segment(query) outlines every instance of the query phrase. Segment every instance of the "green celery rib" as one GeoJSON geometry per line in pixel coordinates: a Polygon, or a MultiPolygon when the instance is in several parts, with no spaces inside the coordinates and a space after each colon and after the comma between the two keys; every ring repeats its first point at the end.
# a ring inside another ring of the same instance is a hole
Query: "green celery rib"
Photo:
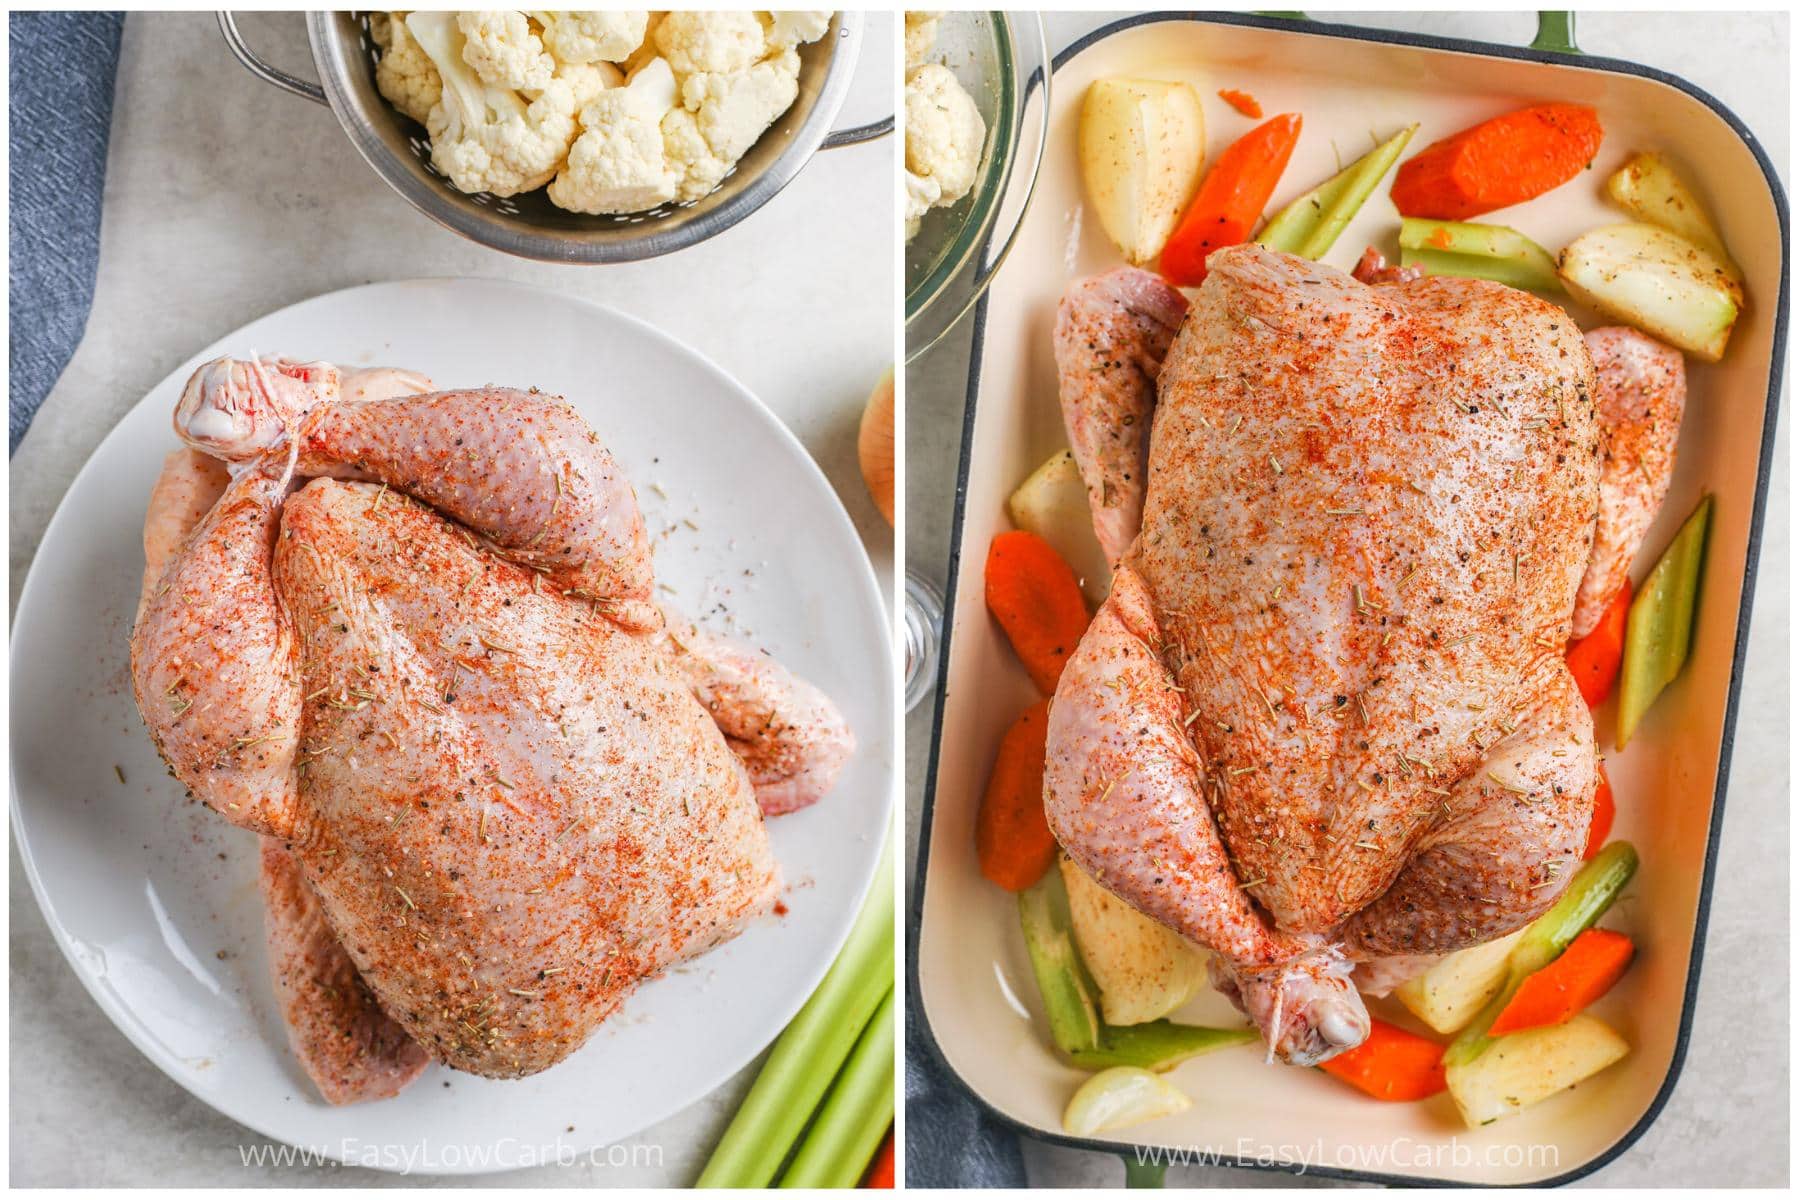
{"type": "Polygon", "coordinates": [[[1255,239],[1258,244],[1315,260],[1326,254],[1400,155],[1418,126],[1414,124],[1394,135],[1330,179],[1294,201],[1273,217],[1255,239]]]}
{"type": "Polygon", "coordinates": [[[1257,1040],[1258,1032],[1251,1028],[1225,1029],[1178,1024],[1165,1019],[1127,1026],[1102,1025],[1096,1047],[1069,1055],[1074,1064],[1083,1068],[1099,1070],[1117,1066],[1131,1066],[1153,1071],[1164,1071],[1190,1058],[1229,1046],[1243,1044],[1257,1040]]]}
{"type": "Polygon", "coordinates": [[[779,1185],[783,1188],[848,1188],[857,1185],[894,1118],[895,1054],[894,994],[891,987],[835,1083],[779,1185]]]}
{"type": "Polygon", "coordinates": [[[1052,870],[1038,883],[1020,893],[1018,901],[1021,923],[1029,958],[1047,1014],[1054,1043],[1066,1054],[1074,1055],[1096,1048],[1100,1027],[1094,987],[1076,950],[1065,887],[1060,871],[1052,870]]]}
{"type": "Polygon", "coordinates": [[[1448,275],[1484,279],[1522,289],[1556,294],[1563,289],[1554,258],[1538,244],[1508,226],[1409,217],[1403,219],[1399,240],[1402,266],[1419,266],[1429,275],[1448,275]]]}
{"type": "Polygon", "coordinates": [[[1474,1061],[1493,1043],[1487,1032],[1527,977],[1556,959],[1580,933],[1593,926],[1619,895],[1638,867],[1638,854],[1629,842],[1613,841],[1580,868],[1557,903],[1530,925],[1508,955],[1506,984],[1447,1048],[1442,1061],[1448,1066],[1462,1066],[1474,1061]]]}
{"type": "Polygon", "coordinates": [[[889,845],[848,939],[823,981],[775,1043],[757,1079],[698,1180],[698,1187],[767,1187],[886,995],[893,990],[894,862],[889,845]]]}
{"type": "Polygon", "coordinates": [[[1682,669],[1689,654],[1713,497],[1707,495],[1683,525],[1632,600],[1628,615],[1619,689],[1617,747],[1622,749],[1653,702],[1682,669]]]}

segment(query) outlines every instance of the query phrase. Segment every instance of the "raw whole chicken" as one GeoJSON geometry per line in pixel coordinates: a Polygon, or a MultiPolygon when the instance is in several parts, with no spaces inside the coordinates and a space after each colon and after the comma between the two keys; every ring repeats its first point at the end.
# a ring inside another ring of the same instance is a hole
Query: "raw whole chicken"
{"type": "Polygon", "coordinates": [[[297,1057],[332,1104],[392,1096],[433,1060],[482,1075],[513,1078],[544,1069],[574,1051],[638,983],[733,936],[772,904],[780,882],[763,819],[821,798],[854,746],[830,700],[765,657],[666,620],[653,601],[650,549],[630,486],[592,430],[560,399],[501,388],[430,393],[424,377],[385,369],[344,373],[326,363],[219,359],[198,370],[177,405],[176,430],[188,447],[169,456],[146,516],[146,584],[131,647],[136,700],[157,748],[183,785],[233,823],[263,835],[262,878],[274,984],[297,1057]]]}
{"type": "Polygon", "coordinates": [[[1055,335],[1062,404],[1102,545],[1117,563],[1112,590],[1061,678],[1049,719],[1045,800],[1052,831],[1081,868],[1138,909],[1214,952],[1213,980],[1259,1026],[1273,1058],[1311,1065],[1362,1042],[1370,1026],[1352,969],[1392,967],[1502,936],[1548,909],[1579,865],[1593,806],[1598,758],[1591,718],[1562,659],[1580,584],[1595,569],[1615,587],[1666,485],[1680,408],[1680,358],[1630,330],[1596,332],[1594,355],[1562,309],[1491,282],[1388,274],[1374,287],[1326,266],[1251,245],[1218,250],[1190,311],[1182,293],[1133,268],[1077,283],[1064,300],[1055,335]],[[1616,536],[1595,540],[1597,515],[1613,511],[1616,536]],[[1596,377],[1594,358],[1629,364],[1596,377]],[[1614,403],[1628,377],[1638,401],[1614,403]],[[1605,458],[1602,445],[1648,447],[1605,458]]]}

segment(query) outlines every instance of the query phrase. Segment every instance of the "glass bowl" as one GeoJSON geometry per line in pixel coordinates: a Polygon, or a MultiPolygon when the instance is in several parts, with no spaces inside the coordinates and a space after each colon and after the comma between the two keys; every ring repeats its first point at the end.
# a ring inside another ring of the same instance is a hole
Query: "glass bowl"
{"type": "Polygon", "coordinates": [[[945,12],[940,19],[938,38],[927,60],[949,67],[975,102],[989,133],[974,189],[956,205],[931,210],[905,248],[906,356],[909,362],[944,335],[980,298],[1012,248],[1035,185],[1048,134],[1051,61],[1041,20],[1033,13],[945,12]]]}

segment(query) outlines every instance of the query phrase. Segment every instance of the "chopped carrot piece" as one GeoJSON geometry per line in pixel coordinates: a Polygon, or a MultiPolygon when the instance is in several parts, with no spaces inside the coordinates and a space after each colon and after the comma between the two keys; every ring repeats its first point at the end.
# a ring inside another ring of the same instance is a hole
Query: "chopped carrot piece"
{"type": "Polygon", "coordinates": [[[998,535],[991,543],[984,576],[987,606],[1006,633],[1016,654],[1044,695],[1053,695],[1066,660],[1072,655],[1089,623],[1089,614],[1080,585],[1073,571],[1044,538],[1026,531],[1011,531],[998,535]]]}
{"type": "Polygon", "coordinates": [[[893,1131],[890,1129],[862,1181],[861,1187],[866,1188],[892,1189],[895,1185],[895,1148],[893,1131]]]}
{"type": "Polygon", "coordinates": [[[1590,928],[1581,933],[1555,960],[1526,978],[1489,1029],[1490,1038],[1533,1028],[1565,1022],[1605,994],[1625,972],[1636,950],[1630,937],[1612,930],[1590,928]]]}
{"type": "Polygon", "coordinates": [[[1565,651],[1565,660],[1589,708],[1598,708],[1610,694],[1618,678],[1622,662],[1626,626],[1632,595],[1628,581],[1609,604],[1596,627],[1583,637],[1571,643],[1565,651]]]}
{"type": "Polygon", "coordinates": [[[1603,762],[1599,767],[1599,775],[1587,844],[1582,855],[1584,860],[1592,859],[1605,844],[1614,823],[1616,808],[1614,796],[1603,762]]]}
{"type": "Polygon", "coordinates": [[[1241,114],[1252,119],[1262,119],[1263,110],[1260,104],[1252,94],[1238,89],[1221,89],[1218,93],[1219,97],[1241,114]]]}
{"type": "Polygon", "coordinates": [[[1176,286],[1197,286],[1206,278],[1206,256],[1219,248],[1248,241],[1289,161],[1301,129],[1302,116],[1289,112],[1252,129],[1226,149],[1210,169],[1184,216],[1164,247],[1161,259],[1161,272],[1176,286]]]}
{"type": "Polygon", "coordinates": [[[1446,1089],[1443,1048],[1440,1044],[1376,1018],[1371,1018],[1371,1033],[1361,1045],[1337,1055],[1321,1064],[1323,1070],[1380,1100],[1403,1101],[1423,1099],[1446,1089]]]}
{"type": "Polygon", "coordinates": [[[1008,891],[1019,892],[1035,884],[1054,863],[1057,846],[1044,814],[1043,791],[1049,700],[1040,700],[1023,713],[1003,737],[978,815],[976,835],[978,858],[983,876],[1008,891]]]}
{"type": "Polygon", "coordinates": [[[1604,135],[1595,110],[1585,105],[1552,103],[1528,107],[1491,119],[1431,145],[1401,166],[1389,195],[1402,216],[1463,221],[1537,197],[1570,180],[1593,161],[1604,135]]]}

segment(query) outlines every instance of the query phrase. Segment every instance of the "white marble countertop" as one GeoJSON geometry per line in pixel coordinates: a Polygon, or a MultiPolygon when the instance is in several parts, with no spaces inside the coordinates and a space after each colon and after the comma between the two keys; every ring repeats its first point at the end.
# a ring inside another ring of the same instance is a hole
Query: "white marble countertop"
{"type": "MultiPolygon", "coordinates": [[[[367,168],[328,112],[256,81],[229,56],[210,13],[132,15],[125,26],[106,185],[97,291],[85,339],[10,464],[11,603],[15,602],[44,528],[77,470],[115,421],[169,371],[203,345],[257,316],[313,295],[374,280],[432,276],[480,276],[524,281],[599,301],[652,323],[705,355],[757,394],[799,437],[832,481],[863,537],[885,591],[893,575],[892,535],[865,492],[854,447],[863,399],[894,357],[894,141],[821,153],[768,205],[722,235],[672,257],[621,266],[566,267],[515,260],[465,241],[419,216],[367,168]]],[[[13,854],[11,858],[11,1183],[18,1186],[374,1186],[430,1182],[338,1167],[245,1167],[239,1151],[268,1143],[197,1101],[140,1055],[91,1001],[57,950],[13,854]]],[[[689,1183],[754,1077],[750,1067],[712,1096],[633,1139],[629,1167],[545,1167],[475,1180],[520,1187],[689,1183]]],[[[842,125],[871,120],[892,111],[893,22],[873,14],[842,125]]],[[[306,39],[298,14],[243,16],[245,35],[271,62],[311,75],[306,39]]]]}
{"type": "MultiPolygon", "coordinates": [[[[1595,1186],[1780,1186],[1788,1182],[1789,1038],[1788,862],[1789,460],[1778,456],[1770,489],[1745,676],[1698,1003],[1686,1066],[1664,1112],[1633,1149],[1584,1181],[1595,1186]]],[[[1654,65],[1704,87],[1746,121],[1787,183],[1789,135],[1789,17],[1784,13],[1582,14],[1576,40],[1589,53],[1654,65]]],[[[946,569],[967,373],[969,335],[966,323],[907,369],[907,564],[942,587],[946,569]]],[[[1344,22],[1524,46],[1532,39],[1536,19],[1528,13],[1345,13],[1344,22]]],[[[1025,1140],[1028,1181],[1038,1187],[1120,1186],[1122,1169],[1115,1158],[1025,1140]]],[[[919,807],[931,731],[930,702],[911,712],[906,726],[909,848],[917,845],[919,807]]],[[[1321,1185],[1324,1181],[1231,1169],[1174,1168],[1168,1186],[1275,1187],[1321,1185]]],[[[1052,13],[1044,21],[1053,53],[1117,14],[1052,13]]]]}

